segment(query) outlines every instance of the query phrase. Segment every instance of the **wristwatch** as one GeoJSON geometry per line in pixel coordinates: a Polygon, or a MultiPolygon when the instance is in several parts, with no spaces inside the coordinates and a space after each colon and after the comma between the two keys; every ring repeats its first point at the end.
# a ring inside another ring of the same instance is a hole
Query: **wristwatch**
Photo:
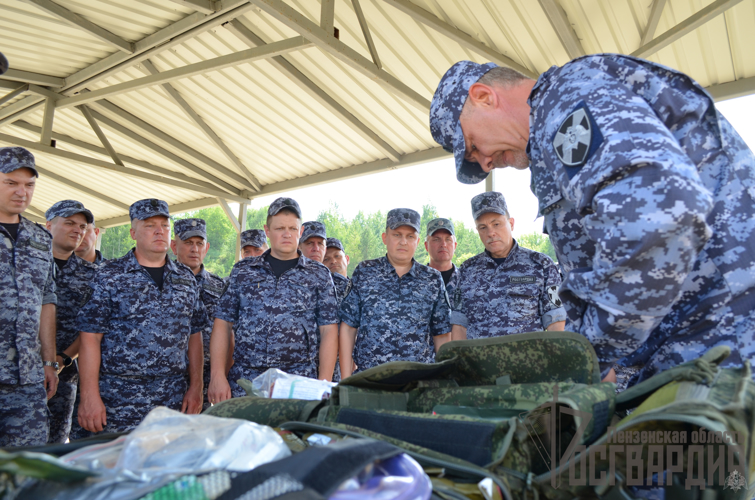
{"type": "Polygon", "coordinates": [[[73,363],[73,359],[64,353],[60,352],[56,354],[61,357],[63,360],[63,367],[66,368],[72,365],[73,363]]]}
{"type": "Polygon", "coordinates": [[[43,366],[48,366],[53,367],[56,371],[59,370],[59,363],[56,361],[43,361],[43,366]]]}

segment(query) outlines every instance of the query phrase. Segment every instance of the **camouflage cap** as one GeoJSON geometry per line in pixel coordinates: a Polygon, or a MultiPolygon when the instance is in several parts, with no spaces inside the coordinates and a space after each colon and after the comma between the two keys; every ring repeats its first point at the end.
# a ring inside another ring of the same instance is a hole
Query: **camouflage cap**
{"type": "Polygon", "coordinates": [[[6,57],[1,53],[0,54],[0,75],[4,74],[9,68],[9,63],[6,57]]]}
{"type": "Polygon", "coordinates": [[[342,243],[339,239],[330,237],[332,238],[326,238],[326,249],[329,248],[334,247],[332,248],[337,248],[345,253],[345,251],[344,247],[342,243]]]}
{"type": "Polygon", "coordinates": [[[85,216],[87,223],[94,223],[94,218],[92,212],[85,208],[82,203],[74,200],[62,200],[52,205],[45,213],[46,220],[49,221],[57,217],[69,217],[80,212],[85,216]]]}
{"type": "Polygon", "coordinates": [[[455,233],[453,223],[449,219],[443,218],[435,218],[430,221],[427,226],[427,230],[426,235],[428,237],[432,235],[439,230],[447,230],[450,234],[455,236],[455,233]]]}
{"type": "Polygon", "coordinates": [[[207,239],[206,224],[205,220],[198,218],[189,218],[185,219],[181,219],[174,222],[174,231],[176,236],[183,241],[196,236],[200,237],[206,240],[207,239]]]}
{"type": "Polygon", "coordinates": [[[297,202],[291,198],[285,197],[279,197],[271,203],[268,209],[268,216],[273,216],[275,215],[285,208],[292,209],[301,219],[301,210],[297,202]]]}
{"type": "Polygon", "coordinates": [[[303,223],[303,231],[300,239],[300,243],[304,242],[311,237],[315,236],[320,238],[327,239],[326,232],[326,228],[324,224],[320,222],[316,221],[311,221],[303,223]]]}
{"type": "Polygon", "coordinates": [[[491,192],[482,193],[472,198],[471,202],[473,215],[473,219],[475,220],[485,213],[492,212],[507,216],[509,215],[506,202],[502,194],[498,192],[491,192]]]}
{"type": "Polygon", "coordinates": [[[170,217],[168,205],[165,201],[157,199],[144,199],[136,202],[130,206],[129,213],[131,220],[137,219],[140,220],[145,220],[154,216],[161,216],[170,217]]]}
{"type": "Polygon", "coordinates": [[[433,138],[438,143],[448,152],[452,152],[455,158],[457,178],[460,182],[467,184],[479,183],[487,177],[488,173],[484,172],[478,163],[465,160],[466,146],[459,119],[463,107],[466,101],[470,87],[492,68],[497,67],[495,63],[480,64],[469,61],[460,61],[453,65],[441,79],[431,102],[430,117],[430,127],[433,138]]]}
{"type": "Polygon", "coordinates": [[[401,226],[406,225],[412,227],[418,232],[420,232],[421,224],[421,216],[417,211],[406,208],[397,208],[389,211],[387,215],[387,219],[386,224],[388,228],[395,229],[401,226]]]}
{"type": "Polygon", "coordinates": [[[251,246],[255,247],[260,248],[264,246],[266,242],[266,236],[264,230],[258,229],[250,229],[242,232],[240,236],[240,244],[241,248],[247,246],[251,246]]]}
{"type": "Polygon", "coordinates": [[[0,171],[7,174],[21,168],[27,168],[31,170],[37,178],[39,175],[36,168],[34,155],[26,149],[21,147],[4,147],[0,149],[0,171]]]}

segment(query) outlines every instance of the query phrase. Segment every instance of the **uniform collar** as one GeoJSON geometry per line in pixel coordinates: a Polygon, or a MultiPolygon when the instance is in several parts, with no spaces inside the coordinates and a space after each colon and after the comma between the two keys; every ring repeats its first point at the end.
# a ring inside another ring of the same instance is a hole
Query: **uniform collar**
{"type": "MultiPolygon", "coordinates": [[[[21,242],[31,239],[34,230],[36,226],[36,224],[19,214],[19,226],[15,243],[16,245],[21,242]]],[[[5,228],[1,228],[5,232],[5,228]]]]}
{"type": "MultiPolygon", "coordinates": [[[[509,262],[510,260],[514,260],[520,251],[520,248],[516,240],[517,239],[513,239],[513,245],[509,253],[506,258],[506,262],[509,262]]],[[[485,257],[485,261],[494,265],[498,265],[487,250],[482,253],[484,253],[485,257]]]]}
{"type": "Polygon", "coordinates": [[[104,259],[100,250],[95,250],[95,257],[94,264],[100,264],[104,259]]]}
{"type": "MultiPolygon", "coordinates": [[[[135,255],[135,248],[132,248],[126,255],[126,272],[139,271],[143,269],[143,267],[138,261],[135,255]]],[[[176,272],[177,268],[177,264],[167,257],[166,253],[166,262],[165,266],[168,271],[172,272],[176,272]]]]}
{"type": "MultiPolygon", "coordinates": [[[[252,266],[265,267],[266,263],[265,258],[271,253],[271,249],[269,248],[259,256],[252,259],[249,259],[252,266]]],[[[304,256],[301,251],[297,249],[298,260],[296,267],[300,267],[304,268],[308,263],[312,261],[304,256]]]]}
{"type": "Polygon", "coordinates": [[[89,268],[96,269],[98,266],[94,263],[89,262],[79,257],[74,253],[72,253],[71,257],[69,257],[67,265],[61,270],[58,272],[74,272],[80,268],[89,268]]]}
{"type": "Polygon", "coordinates": [[[553,74],[559,67],[554,65],[546,71],[540,75],[532,89],[527,102],[531,108],[536,108],[539,104],[539,97],[543,88],[547,86],[553,74]]]}
{"type": "MultiPolygon", "coordinates": [[[[380,258],[380,260],[384,268],[388,271],[393,271],[395,274],[395,268],[390,262],[386,253],[386,255],[380,258]]],[[[416,276],[418,263],[413,257],[412,260],[412,266],[406,274],[413,276],[416,276]]]]}

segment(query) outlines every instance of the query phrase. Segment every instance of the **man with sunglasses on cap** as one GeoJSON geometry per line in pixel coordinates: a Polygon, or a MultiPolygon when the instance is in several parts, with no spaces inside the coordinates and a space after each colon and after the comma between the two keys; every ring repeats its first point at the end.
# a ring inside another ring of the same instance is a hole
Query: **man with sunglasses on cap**
{"type": "Polygon", "coordinates": [[[430,121],[433,138],[455,157],[458,180],[465,183],[481,182],[493,168],[511,166],[518,169],[531,168],[533,191],[565,277],[559,294],[569,314],[566,329],[581,333],[593,343],[605,378],[625,387],[630,378],[638,382],[662,370],[696,358],[715,345],[727,345],[733,350],[722,366],[740,366],[755,354],[753,297],[755,289],[755,157],[716,107],[709,93],[685,74],[651,62],[616,53],[585,56],[545,72],[535,81],[507,68],[464,61],[454,64],[441,79],[431,104],[430,121]]]}
{"type": "Polygon", "coordinates": [[[79,355],[79,332],[76,327],[76,321],[79,310],[90,293],[90,284],[96,273],[98,266],[82,259],[75,255],[74,251],[80,244],[88,227],[94,220],[93,214],[80,202],[73,200],[63,200],[52,205],[45,214],[47,221],[46,226],[52,235],[52,247],[56,270],[55,280],[57,301],[56,320],[56,329],[57,361],[60,367],[58,388],[55,395],[48,401],[50,434],[48,443],[65,443],[71,432],[72,420],[78,385],[78,371],[73,361],[79,355]]]}
{"type": "Polygon", "coordinates": [[[189,413],[199,413],[202,408],[202,381],[203,353],[201,333],[208,320],[196,280],[190,269],[169,259],[167,253],[170,241],[170,216],[167,202],[156,199],[144,199],[130,205],[131,235],[137,245],[123,257],[102,263],[91,285],[91,295],[80,311],[77,320],[80,337],[79,369],[81,395],[77,418],[82,428],[90,432],[122,432],[134,429],[153,408],[163,406],[189,413]]]}
{"type": "Polygon", "coordinates": [[[251,380],[270,368],[277,368],[288,373],[328,380],[332,380],[338,348],[337,309],[334,287],[328,269],[321,264],[306,258],[298,248],[302,228],[301,211],[297,202],[287,196],[275,200],[269,206],[265,232],[270,241],[270,248],[260,256],[242,260],[234,266],[226,286],[226,290],[216,308],[211,343],[211,380],[208,396],[212,404],[234,397],[244,396],[245,392],[237,383],[238,378],[251,380]]]}
{"type": "Polygon", "coordinates": [[[240,236],[241,259],[245,259],[251,257],[256,257],[261,255],[269,248],[267,244],[265,232],[261,229],[250,229],[242,232],[240,236]]]}
{"type": "MultiPolygon", "coordinates": [[[[215,308],[225,288],[225,281],[205,268],[203,262],[211,245],[207,239],[206,224],[205,220],[197,218],[178,219],[174,224],[174,236],[170,246],[178,262],[188,267],[192,272],[199,288],[202,301],[206,309],[208,318],[213,317],[215,308]]],[[[212,329],[212,322],[208,320],[202,331],[202,337],[204,357],[203,394],[204,408],[210,407],[206,397],[206,393],[210,380],[210,361],[209,346],[212,329]]]]}
{"type": "Polygon", "coordinates": [[[354,362],[363,370],[391,361],[413,361],[429,363],[434,361],[434,352],[451,337],[450,306],[441,274],[436,270],[418,263],[414,259],[420,233],[420,213],[406,208],[398,208],[388,212],[385,232],[381,235],[388,252],[385,257],[361,262],[353,272],[351,285],[340,307],[339,355],[341,372],[344,379],[351,375],[354,362]]]}
{"type": "Polygon", "coordinates": [[[51,234],[45,228],[30,221],[21,215],[30,205],[38,176],[34,157],[28,150],[18,147],[0,147],[0,304],[0,420],[0,447],[39,446],[47,443],[49,434],[47,400],[55,394],[58,384],[55,336],[55,307],[56,301],[51,234]]]}

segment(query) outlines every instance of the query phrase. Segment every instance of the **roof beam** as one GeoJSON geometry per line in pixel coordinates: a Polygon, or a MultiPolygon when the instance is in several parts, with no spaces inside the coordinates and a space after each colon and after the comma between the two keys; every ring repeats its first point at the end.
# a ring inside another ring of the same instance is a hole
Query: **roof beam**
{"type": "Polygon", "coordinates": [[[266,185],[259,195],[264,196],[282,193],[301,188],[325,184],[332,182],[354,178],[362,176],[411,166],[431,161],[453,157],[439,146],[426,150],[402,155],[398,163],[394,163],[386,159],[329,171],[299,178],[266,185]]]}
{"type": "MultiPolygon", "coordinates": [[[[169,206],[170,213],[174,215],[185,212],[215,206],[218,204],[217,198],[211,197],[178,204],[170,205],[169,206]]],[[[112,227],[129,223],[130,221],[130,216],[128,215],[118,216],[113,218],[97,221],[97,227],[104,228],[112,227]]]]}
{"type": "Polygon", "coordinates": [[[241,231],[239,222],[236,218],[231,208],[225,199],[219,197],[217,200],[227,217],[231,222],[237,234],[241,231]]]}
{"type": "Polygon", "coordinates": [[[666,47],[739,3],[744,0],[717,0],[707,6],[649,42],[644,44],[630,55],[636,57],[644,58],[666,47]]]}
{"type": "MultiPolygon", "coordinates": [[[[242,172],[256,192],[261,189],[261,185],[259,181],[221,139],[217,134],[191,106],[171,84],[166,83],[161,85],[168,95],[202,131],[205,135],[226,157],[231,162],[242,172]]],[[[146,60],[141,64],[149,74],[160,74],[158,70],[150,60],[146,60]]]]}
{"type": "Polygon", "coordinates": [[[126,210],[129,210],[129,205],[102,194],[88,187],[82,185],[41,167],[37,163],[36,167],[40,174],[45,177],[48,177],[54,180],[84,193],[92,197],[115,207],[126,210]]]}
{"type": "Polygon", "coordinates": [[[249,63],[305,48],[311,45],[304,37],[298,36],[251,49],[226,55],[173,69],[156,74],[110,86],[59,100],[57,106],[63,108],[99,100],[123,93],[130,92],[180,79],[215,71],[245,63],[249,63]]]}
{"type": "Polygon", "coordinates": [[[211,14],[215,12],[215,2],[211,0],[171,0],[172,2],[186,6],[204,14],[211,14]]]}
{"type": "Polygon", "coordinates": [[[117,153],[92,114],[89,108],[85,106],[76,106],[80,110],[92,129],[95,133],[108,154],[116,165],[124,166],[117,153]]]}
{"type": "Polygon", "coordinates": [[[653,38],[667,0],[653,0],[649,17],[645,30],[642,36],[640,45],[643,46],[650,42],[653,38]]]}
{"type": "Polygon", "coordinates": [[[62,78],[14,69],[8,69],[2,76],[2,80],[8,80],[59,88],[65,86],[65,80],[62,78]]]}
{"type": "Polygon", "coordinates": [[[235,187],[201,168],[144,137],[131,128],[124,125],[94,110],[90,110],[94,118],[100,123],[120,134],[145,147],[192,172],[201,178],[213,183],[222,190],[234,193],[238,191],[235,187]]]}
{"type": "Polygon", "coordinates": [[[37,95],[30,95],[10,105],[0,109],[0,120],[1,120],[27,108],[44,100],[44,97],[37,95]]]}
{"type": "Polygon", "coordinates": [[[29,205],[26,210],[27,211],[39,217],[43,218],[44,221],[46,217],[45,213],[46,212],[42,210],[29,205]]]}
{"type": "MultiPolygon", "coordinates": [[[[197,162],[206,166],[225,178],[243,186],[247,186],[248,182],[245,178],[198,151],[181,142],[152,125],[108,101],[101,101],[94,104],[97,108],[108,111],[118,118],[122,123],[126,123],[168,144],[172,147],[180,151],[197,162]]],[[[225,186],[232,190],[236,189],[207,170],[194,166],[190,169],[201,176],[214,183],[225,186]]],[[[182,164],[188,163],[187,167],[194,164],[184,161],[182,164]]]]}
{"type": "Polygon", "coordinates": [[[133,44],[77,14],[50,0],[24,0],[28,3],[32,4],[59,19],[74,27],[85,31],[96,38],[122,51],[130,54],[134,52],[134,48],[133,44]]]}
{"type": "MultiPolygon", "coordinates": [[[[283,56],[277,56],[267,61],[286,76],[310,97],[326,108],[340,119],[354,131],[393,161],[399,161],[400,154],[383,139],[305,75],[283,56]]],[[[252,47],[264,44],[264,40],[250,30],[238,20],[234,20],[224,26],[246,44],[252,47]]]]}
{"type": "Polygon", "coordinates": [[[461,45],[478,53],[485,56],[490,60],[500,65],[508,67],[520,72],[530,78],[537,78],[537,74],[508,57],[491,48],[455,27],[438,18],[438,17],[408,0],[384,0],[389,4],[400,10],[411,17],[416,21],[422,23],[455,41],[461,45]]]}
{"type": "Polygon", "coordinates": [[[215,13],[207,15],[196,12],[136,42],[134,54],[126,54],[122,52],[116,52],[79,71],[65,79],[63,91],[68,95],[78,91],[95,82],[99,81],[125,69],[157,53],[181,44],[203,32],[239,16],[252,9],[246,0],[223,0],[215,3],[218,9],[215,13]]]}
{"type": "Polygon", "coordinates": [[[26,115],[36,111],[40,107],[44,104],[44,99],[41,100],[17,112],[4,118],[0,119],[0,128],[8,124],[10,124],[20,119],[26,115]]]}
{"type": "Polygon", "coordinates": [[[379,58],[376,47],[372,38],[367,21],[362,10],[359,0],[352,0],[352,4],[364,37],[369,49],[373,62],[378,69],[382,69],[382,65],[379,58]]]}
{"type": "Polygon", "coordinates": [[[430,101],[392,75],[378,68],[374,63],[355,51],[300,13],[281,0],[250,0],[258,7],[282,23],[313,42],[323,51],[352,67],[352,68],[378,83],[390,92],[401,97],[423,113],[429,112],[430,101]]]}
{"type": "MultiPolygon", "coordinates": [[[[201,187],[206,187],[212,189],[216,189],[214,185],[198,179],[189,177],[182,172],[173,171],[127,155],[119,154],[119,158],[128,163],[142,168],[150,172],[157,173],[166,177],[182,180],[190,179],[191,183],[201,187]]],[[[51,137],[60,143],[64,143],[102,155],[108,156],[108,152],[105,148],[88,143],[63,134],[53,132],[51,137]]],[[[35,133],[40,133],[42,129],[22,120],[12,123],[13,126],[35,133]]]]}
{"type": "Polygon", "coordinates": [[[53,125],[55,109],[55,100],[49,97],[45,99],[45,105],[42,126],[42,130],[40,134],[40,143],[44,145],[51,145],[51,137],[53,125]]]}
{"type": "Polygon", "coordinates": [[[1,106],[19,96],[27,93],[29,89],[29,85],[25,84],[13,90],[0,99],[0,106],[1,106]]]}
{"type": "Polygon", "coordinates": [[[327,33],[334,34],[334,18],[335,0],[320,0],[321,4],[320,27],[327,33]]]}
{"type": "Polygon", "coordinates": [[[40,224],[45,226],[46,221],[46,217],[37,215],[39,211],[30,206],[28,206],[26,210],[22,215],[26,218],[32,221],[40,224]]]}
{"type": "Polygon", "coordinates": [[[741,79],[734,81],[710,86],[706,88],[716,102],[746,96],[755,93],[755,77],[751,77],[749,78],[741,79]]]}
{"type": "Polygon", "coordinates": [[[158,183],[172,186],[191,191],[204,193],[213,196],[222,196],[228,199],[240,202],[245,202],[249,199],[241,196],[230,195],[220,190],[215,190],[201,187],[187,182],[179,181],[148,173],[89,157],[66,151],[15,137],[4,133],[0,133],[0,141],[26,148],[28,150],[69,160],[89,166],[97,167],[122,174],[152,181],[158,183]]]}
{"type": "Polygon", "coordinates": [[[562,44],[568,55],[572,59],[585,55],[585,51],[572,26],[569,22],[565,12],[556,0],[538,0],[540,5],[562,44]]]}

